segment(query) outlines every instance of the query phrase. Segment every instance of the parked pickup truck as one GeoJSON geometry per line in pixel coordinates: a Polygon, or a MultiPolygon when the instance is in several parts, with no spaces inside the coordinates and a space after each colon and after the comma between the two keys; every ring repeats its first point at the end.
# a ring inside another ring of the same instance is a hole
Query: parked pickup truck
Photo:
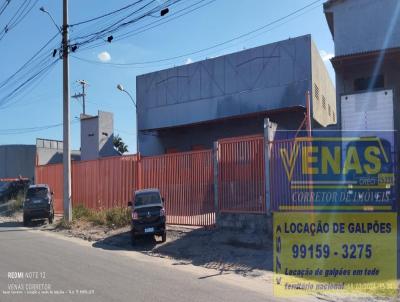
{"type": "Polygon", "coordinates": [[[129,207],[130,205],[132,213],[131,234],[132,245],[134,245],[138,236],[148,235],[152,236],[157,235],[162,237],[162,242],[166,242],[166,218],[164,204],[164,199],[162,198],[158,189],[146,189],[135,191],[134,194],[133,201],[127,203],[129,207]]]}

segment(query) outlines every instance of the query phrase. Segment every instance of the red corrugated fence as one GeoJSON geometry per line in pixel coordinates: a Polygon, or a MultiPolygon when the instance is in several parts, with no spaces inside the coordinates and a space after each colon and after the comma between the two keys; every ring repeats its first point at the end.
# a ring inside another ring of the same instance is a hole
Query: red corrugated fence
{"type": "Polygon", "coordinates": [[[265,198],[265,184],[264,161],[264,141],[263,136],[256,135],[238,138],[218,140],[218,185],[219,189],[218,198],[219,211],[224,212],[251,213],[265,213],[266,209],[265,198]]]}

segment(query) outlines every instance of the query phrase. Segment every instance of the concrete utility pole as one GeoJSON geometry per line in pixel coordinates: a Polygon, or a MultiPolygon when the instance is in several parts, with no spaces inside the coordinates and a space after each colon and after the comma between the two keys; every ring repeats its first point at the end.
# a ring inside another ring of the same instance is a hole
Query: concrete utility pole
{"type": "Polygon", "coordinates": [[[85,91],[85,87],[89,85],[88,84],[85,80],[78,80],[77,83],[79,83],[82,87],[82,93],[73,95],[72,98],[79,99],[77,98],[82,98],[83,108],[83,116],[87,115],[86,114],[85,107],[85,98],[86,94],[85,91]]]}
{"type": "Polygon", "coordinates": [[[62,38],[62,47],[63,69],[63,190],[64,212],[64,219],[70,223],[72,220],[71,193],[71,162],[70,139],[70,127],[69,84],[69,79],[68,42],[68,0],[63,0],[63,15],[62,38]]]}

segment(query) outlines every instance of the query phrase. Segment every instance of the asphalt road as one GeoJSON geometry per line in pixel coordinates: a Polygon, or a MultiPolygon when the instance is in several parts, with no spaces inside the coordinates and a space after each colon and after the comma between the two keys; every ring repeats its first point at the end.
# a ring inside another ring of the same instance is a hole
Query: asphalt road
{"type": "Polygon", "coordinates": [[[167,260],[152,257],[129,251],[116,251],[93,247],[92,245],[79,239],[65,238],[59,235],[41,231],[33,231],[12,223],[2,223],[0,229],[0,301],[58,301],[95,301],[99,302],[126,301],[172,301],[176,302],[199,301],[242,301],[276,301],[261,291],[259,285],[248,285],[233,278],[228,280],[226,276],[215,276],[208,270],[181,268],[170,263],[166,265],[167,260]],[[35,294],[35,290],[47,290],[48,293],[35,294]],[[19,275],[13,272],[23,272],[23,278],[19,275]],[[34,284],[48,284],[38,287],[34,284]],[[22,288],[22,293],[17,293],[22,288]],[[27,290],[32,290],[28,295],[27,290]],[[12,290],[18,291],[12,294],[12,290]]]}

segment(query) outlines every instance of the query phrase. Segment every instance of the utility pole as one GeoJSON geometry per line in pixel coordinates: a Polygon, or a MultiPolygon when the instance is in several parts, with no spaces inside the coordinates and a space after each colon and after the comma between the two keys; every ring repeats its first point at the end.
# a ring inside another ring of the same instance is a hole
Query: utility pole
{"type": "Polygon", "coordinates": [[[63,191],[64,213],[64,217],[65,221],[70,222],[72,221],[71,192],[71,163],[70,140],[70,126],[69,83],[69,66],[68,55],[69,49],[68,42],[68,0],[63,0],[63,15],[62,38],[62,47],[63,69],[63,191]]]}
{"type": "Polygon", "coordinates": [[[85,91],[85,87],[89,84],[84,80],[78,80],[77,83],[79,83],[82,87],[82,93],[73,95],[72,98],[79,99],[77,98],[82,98],[83,106],[83,116],[87,115],[86,114],[85,109],[85,95],[86,97],[85,91]]]}

